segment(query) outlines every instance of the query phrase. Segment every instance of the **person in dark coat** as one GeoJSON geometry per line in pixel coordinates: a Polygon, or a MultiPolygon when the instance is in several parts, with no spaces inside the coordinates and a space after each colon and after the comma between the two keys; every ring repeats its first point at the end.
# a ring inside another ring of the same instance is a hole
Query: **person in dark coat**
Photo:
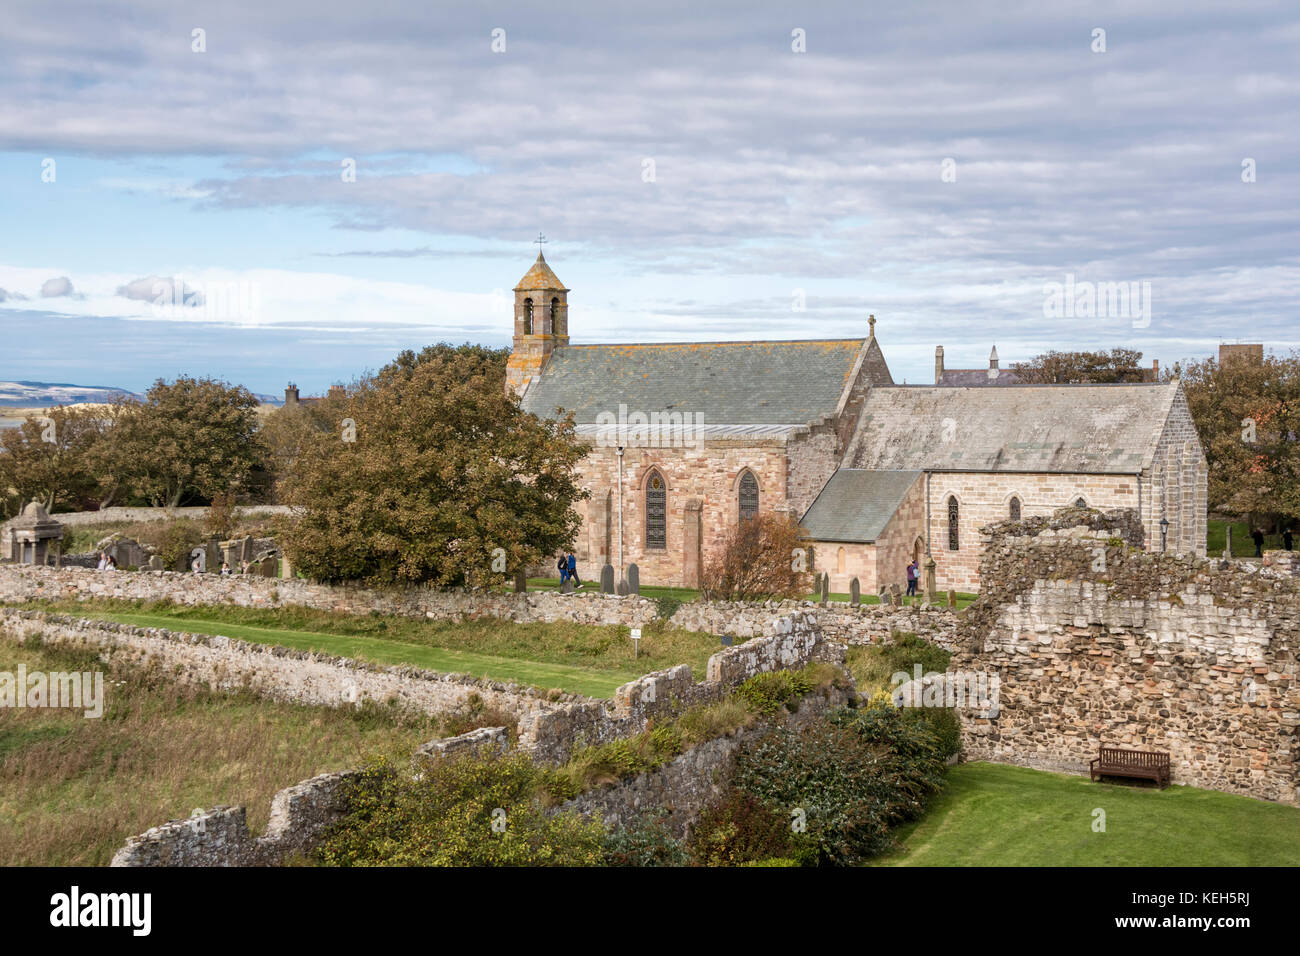
{"type": "Polygon", "coordinates": [[[1293,531],[1289,526],[1283,533],[1282,537],[1284,549],[1288,551],[1293,550],[1293,531]]]}
{"type": "Polygon", "coordinates": [[[1264,541],[1264,535],[1261,529],[1257,528],[1253,531],[1251,536],[1255,544],[1255,556],[1259,557],[1262,556],[1262,548],[1264,541]]]}
{"type": "Polygon", "coordinates": [[[576,570],[576,556],[571,550],[567,556],[567,569],[569,577],[572,578],[575,587],[580,587],[581,583],[576,570]]]}
{"type": "Polygon", "coordinates": [[[558,560],[557,567],[560,572],[560,579],[561,585],[567,581],[569,576],[568,565],[566,556],[562,554],[558,560]]]}

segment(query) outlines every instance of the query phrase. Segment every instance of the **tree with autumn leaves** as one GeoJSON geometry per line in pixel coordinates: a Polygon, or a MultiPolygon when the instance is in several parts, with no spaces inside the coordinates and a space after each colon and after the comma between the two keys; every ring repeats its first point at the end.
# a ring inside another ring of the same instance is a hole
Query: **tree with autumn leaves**
{"type": "Polygon", "coordinates": [[[311,578],[327,582],[359,581],[371,585],[483,586],[493,584],[572,545],[581,524],[574,504],[587,495],[577,484],[576,467],[588,450],[575,434],[571,420],[548,421],[522,411],[517,398],[503,389],[507,351],[471,346],[436,345],[416,354],[406,350],[378,373],[353,385],[335,409],[339,417],[329,429],[299,436],[294,465],[281,482],[279,498],[302,509],[280,532],[284,550],[294,567],[311,578]]]}
{"type": "Polygon", "coordinates": [[[1300,356],[1293,352],[1289,357],[1266,356],[1262,362],[1244,357],[1230,358],[1222,363],[1213,358],[1187,363],[1182,370],[1183,385],[1208,463],[1208,495],[1210,510],[1239,516],[1300,515],[1300,356]]]}

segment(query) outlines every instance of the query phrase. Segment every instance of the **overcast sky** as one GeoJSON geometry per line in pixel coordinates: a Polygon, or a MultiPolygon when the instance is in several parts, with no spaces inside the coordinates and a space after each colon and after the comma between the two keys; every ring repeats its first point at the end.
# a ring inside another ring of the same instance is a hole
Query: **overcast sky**
{"type": "Polygon", "coordinates": [[[931,382],[934,346],[944,344],[949,367],[981,367],[995,342],[1005,365],[1051,348],[1137,348],[1163,364],[1212,352],[1220,341],[1261,341],[1282,352],[1300,345],[1296,316],[1300,278],[1300,7],[1293,3],[903,3],[564,3],[137,2],[113,12],[101,2],[6,2],[0,47],[0,377],[143,388],[156,377],[207,373],[275,394],[292,378],[309,394],[383,364],[398,351],[440,341],[506,344],[511,328],[510,289],[534,259],[541,230],[548,261],[569,288],[574,342],[860,337],[871,312],[896,381],[931,382]],[[1053,310],[1050,283],[1138,283],[1127,314],[1053,310]],[[174,290],[182,304],[160,308],[158,293],[174,290]]]}

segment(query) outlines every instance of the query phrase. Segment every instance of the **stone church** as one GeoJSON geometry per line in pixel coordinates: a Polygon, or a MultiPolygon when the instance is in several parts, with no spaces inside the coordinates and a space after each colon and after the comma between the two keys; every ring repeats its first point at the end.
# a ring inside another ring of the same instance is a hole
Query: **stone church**
{"type": "Polygon", "coordinates": [[[814,569],[830,573],[831,590],[843,592],[855,576],[866,594],[905,580],[908,561],[933,557],[938,588],[978,591],[979,527],[999,520],[1048,514],[1065,505],[1139,510],[1150,549],[1205,555],[1207,464],[1179,381],[1110,385],[895,385],[869,317],[867,338],[694,343],[570,345],[566,289],[541,254],[515,288],[514,334],[505,387],[519,395],[524,410],[546,417],[570,412],[592,450],[580,466],[581,482],[592,496],[578,505],[584,519],[576,551],[584,579],[594,578],[606,562],[619,570],[635,561],[643,584],[698,587],[704,567],[717,558],[737,523],[758,512],[782,512],[800,521],[813,543],[814,569]]]}

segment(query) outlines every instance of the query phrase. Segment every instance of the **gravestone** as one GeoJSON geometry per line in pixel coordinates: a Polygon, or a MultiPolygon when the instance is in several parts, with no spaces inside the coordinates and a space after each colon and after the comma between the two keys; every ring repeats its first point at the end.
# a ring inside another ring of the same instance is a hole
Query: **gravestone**
{"type": "Polygon", "coordinates": [[[950,588],[947,592],[947,607],[956,609],[956,591],[950,588]]]}
{"type": "Polygon", "coordinates": [[[627,568],[627,581],[628,593],[635,595],[639,595],[639,569],[636,563],[630,563],[627,568]]]}
{"type": "Polygon", "coordinates": [[[888,586],[882,586],[879,596],[880,604],[887,606],[892,605],[891,594],[888,586]]]}
{"type": "Polygon", "coordinates": [[[850,583],[850,604],[853,606],[858,606],[861,604],[860,583],[858,578],[854,577],[850,583]]]}
{"type": "Polygon", "coordinates": [[[278,559],[273,555],[266,555],[256,562],[255,567],[255,573],[263,577],[274,578],[278,576],[278,559]]]}
{"type": "Polygon", "coordinates": [[[160,571],[164,570],[164,562],[160,555],[152,555],[148,561],[148,568],[152,571],[160,571]]]}
{"type": "Polygon", "coordinates": [[[1230,521],[1226,526],[1225,547],[1223,555],[1223,559],[1228,562],[1232,557],[1232,526],[1230,521]]]}
{"type": "Polygon", "coordinates": [[[564,594],[570,594],[574,593],[574,583],[572,577],[566,579],[561,583],[560,592],[564,594]]]}
{"type": "Polygon", "coordinates": [[[525,568],[519,568],[514,575],[514,593],[525,593],[527,590],[527,580],[525,568]]]}
{"type": "Polygon", "coordinates": [[[281,570],[280,574],[283,579],[292,579],[294,576],[294,572],[289,559],[286,555],[282,555],[281,566],[281,570]]]}
{"type": "Polygon", "coordinates": [[[615,594],[615,585],[614,568],[608,563],[602,566],[600,584],[602,594],[615,594]]]}
{"type": "Polygon", "coordinates": [[[902,588],[896,583],[890,585],[891,604],[895,606],[901,606],[903,602],[903,595],[902,588]]]}
{"type": "Polygon", "coordinates": [[[932,557],[928,557],[925,566],[925,579],[924,583],[925,599],[927,604],[933,604],[936,599],[937,592],[936,571],[936,563],[932,557]]]}
{"type": "Polygon", "coordinates": [[[829,576],[828,572],[823,572],[820,584],[820,603],[823,605],[827,604],[829,592],[829,576]]]}
{"type": "Polygon", "coordinates": [[[240,543],[240,547],[239,560],[241,565],[245,562],[251,562],[255,560],[253,537],[249,536],[245,536],[240,543]]]}
{"type": "Polygon", "coordinates": [[[219,540],[214,537],[208,540],[205,546],[206,556],[206,571],[212,573],[220,573],[223,558],[222,551],[219,540]]]}

